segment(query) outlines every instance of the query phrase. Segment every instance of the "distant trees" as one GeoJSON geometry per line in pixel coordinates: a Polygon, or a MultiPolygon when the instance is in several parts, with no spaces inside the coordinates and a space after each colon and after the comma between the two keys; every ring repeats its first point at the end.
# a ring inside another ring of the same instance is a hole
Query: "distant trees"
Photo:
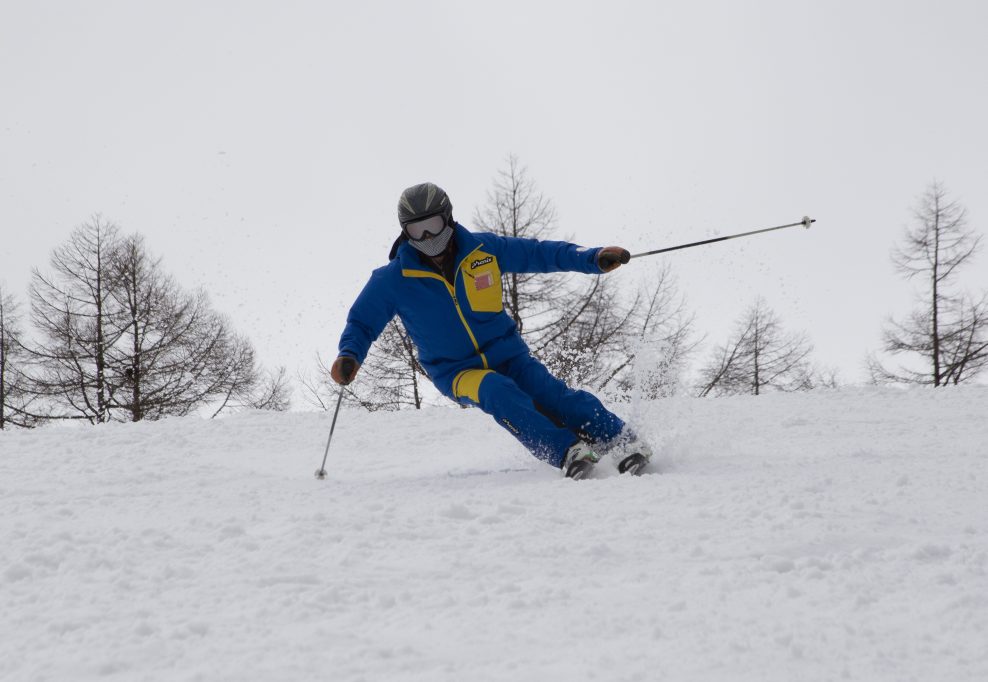
{"type": "Polygon", "coordinates": [[[15,333],[14,308],[14,301],[0,288],[0,430],[5,429],[8,410],[7,406],[10,389],[8,382],[8,373],[13,371],[13,366],[12,350],[14,346],[13,337],[15,333]]]}
{"type": "Polygon", "coordinates": [[[185,293],[149,252],[139,235],[121,236],[118,227],[97,216],[72,232],[66,243],[52,251],[50,273],[35,269],[30,290],[33,322],[38,342],[22,346],[30,360],[29,391],[46,405],[46,419],[81,419],[96,423],[118,420],[136,421],[188,414],[206,406],[215,414],[236,406],[287,409],[288,387],[283,370],[267,375],[257,365],[251,343],[231,330],[227,321],[212,309],[204,292],[185,293]]]}
{"type": "Polygon", "coordinates": [[[747,394],[759,395],[769,389],[785,391],[804,390],[812,388],[812,371],[808,362],[811,346],[804,335],[785,331],[775,314],[760,297],[740,318],[732,335],[725,344],[718,346],[712,358],[701,370],[699,396],[747,394]]]}
{"type": "Polygon", "coordinates": [[[897,271],[907,279],[918,278],[923,285],[917,307],[908,317],[899,320],[889,319],[883,331],[885,352],[917,360],[916,369],[907,367],[887,368],[874,356],[869,357],[868,367],[873,381],[910,383],[942,386],[970,381],[988,366],[988,293],[977,296],[958,291],[956,285],[960,270],[970,263],[982,243],[968,225],[966,209],[957,201],[950,199],[942,183],[934,182],[924,192],[914,212],[914,226],[906,231],[903,243],[893,251],[892,259],[897,271]]]}
{"type": "Polygon", "coordinates": [[[636,389],[642,397],[653,398],[671,395],[678,391],[688,361],[697,346],[693,333],[694,317],[686,311],[685,300],[678,294],[670,269],[666,266],[658,271],[649,286],[628,292],[619,291],[612,279],[596,278],[577,309],[564,319],[555,334],[542,340],[532,351],[562,379],[572,385],[584,385],[599,390],[610,388],[625,394],[636,389]]]}
{"type": "MultiPolygon", "coordinates": [[[[684,383],[697,347],[693,317],[687,310],[667,267],[645,286],[628,289],[625,279],[585,278],[570,274],[505,273],[502,280],[503,304],[534,354],[568,384],[613,390],[618,398],[633,394],[652,399],[676,393],[684,383]]],[[[920,367],[887,369],[873,356],[868,361],[873,381],[899,381],[939,386],[970,381],[988,366],[988,292],[979,296],[957,290],[957,274],[977,253],[981,240],[967,225],[966,211],[936,182],[929,187],[915,213],[916,224],[892,255],[898,271],[908,278],[917,278],[925,284],[918,309],[906,319],[890,321],[884,331],[886,352],[912,357],[920,367]]],[[[729,337],[690,378],[700,396],[747,394],[840,386],[837,370],[816,368],[810,361],[812,346],[805,334],[787,331],[776,313],[760,297],[743,313],[729,337]]],[[[365,362],[359,381],[345,388],[347,398],[371,410],[422,406],[424,373],[418,363],[415,348],[399,320],[389,325],[365,362]]],[[[557,213],[514,155],[496,175],[484,204],[474,212],[476,228],[507,237],[550,239],[555,236],[557,213]]],[[[338,388],[330,382],[328,366],[320,360],[318,380],[304,380],[311,403],[327,409],[338,388]]]]}
{"type": "Polygon", "coordinates": [[[0,286],[0,431],[13,426],[32,426],[36,421],[28,411],[32,397],[25,391],[24,362],[24,352],[20,344],[22,335],[19,308],[13,297],[0,286]]]}

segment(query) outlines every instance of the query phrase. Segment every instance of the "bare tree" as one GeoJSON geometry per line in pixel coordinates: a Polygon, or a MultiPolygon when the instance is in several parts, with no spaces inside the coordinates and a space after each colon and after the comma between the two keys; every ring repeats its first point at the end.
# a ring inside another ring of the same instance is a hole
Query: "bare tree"
{"type": "Polygon", "coordinates": [[[33,398],[26,390],[26,381],[23,371],[25,356],[21,339],[20,315],[16,301],[0,286],[0,431],[13,426],[29,427],[35,425],[38,419],[28,411],[33,398]]]}
{"type": "MultiPolygon", "coordinates": [[[[551,201],[544,197],[514,154],[507,158],[507,168],[498,171],[484,206],[475,211],[474,222],[479,229],[503,236],[544,240],[552,237],[556,226],[556,211],[551,201]]],[[[554,313],[564,309],[571,309],[576,300],[584,297],[571,291],[569,275],[559,274],[505,273],[502,284],[505,310],[512,318],[523,336],[532,340],[552,335],[562,323],[563,316],[554,313]]]]}
{"type": "Polygon", "coordinates": [[[897,271],[907,279],[918,278],[924,285],[918,308],[903,320],[890,319],[883,331],[885,351],[893,355],[904,354],[919,361],[918,369],[903,367],[888,369],[874,355],[869,358],[868,365],[873,381],[914,383],[937,386],[960,383],[972,379],[988,365],[988,295],[977,298],[955,291],[960,269],[969,263],[981,246],[981,239],[968,226],[966,209],[955,200],[950,199],[944,186],[934,181],[922,196],[914,212],[915,226],[906,231],[904,243],[893,251],[892,259],[897,271]]]}
{"type": "MultiPolygon", "coordinates": [[[[280,368],[274,373],[265,373],[258,368],[253,347],[245,337],[226,332],[213,343],[214,351],[201,366],[208,367],[204,375],[208,380],[209,394],[199,398],[199,404],[211,404],[213,418],[225,410],[249,408],[282,411],[289,407],[289,388],[284,368],[280,368]],[[220,398],[217,405],[216,396],[220,398]]],[[[226,327],[225,320],[216,316],[221,326],[226,327]]]]}
{"type": "Polygon", "coordinates": [[[8,401],[13,398],[13,390],[8,378],[12,378],[14,369],[13,364],[14,337],[19,332],[16,328],[14,301],[0,286],[0,431],[7,427],[8,401]]]}
{"type": "Polygon", "coordinates": [[[53,251],[50,261],[53,274],[44,274],[35,268],[30,291],[33,325],[44,339],[42,345],[29,349],[36,372],[32,372],[32,391],[38,396],[44,396],[51,401],[51,418],[86,419],[92,423],[107,422],[111,417],[112,388],[107,376],[107,349],[117,342],[119,325],[113,318],[112,291],[114,284],[113,255],[119,241],[118,228],[98,215],[72,232],[67,242],[53,251]]]}
{"type": "Polygon", "coordinates": [[[287,376],[287,369],[283,366],[279,366],[275,371],[263,371],[258,377],[256,384],[247,395],[244,406],[251,409],[273,411],[286,411],[290,408],[292,388],[291,383],[287,376]]]}
{"type": "Polygon", "coordinates": [[[654,277],[649,288],[643,289],[632,306],[632,315],[626,332],[621,362],[617,364],[609,379],[599,385],[603,389],[611,379],[616,379],[619,387],[626,394],[635,389],[641,397],[652,399],[674,395],[681,387],[690,360],[700,342],[694,335],[695,316],[687,311],[685,299],[679,292],[669,267],[664,265],[654,277]]]}
{"type": "Polygon", "coordinates": [[[678,294],[668,267],[663,267],[648,286],[642,286],[629,297],[619,290],[613,278],[597,278],[581,306],[553,336],[547,338],[533,350],[558,376],[568,383],[602,390],[612,386],[625,393],[637,388],[641,395],[653,398],[674,393],[688,358],[697,344],[692,340],[693,317],[685,313],[685,302],[678,294]]]}
{"type": "Polygon", "coordinates": [[[131,421],[139,421],[147,417],[153,418],[167,413],[167,381],[160,380],[175,370],[174,360],[168,357],[168,347],[174,339],[180,338],[187,325],[183,323],[186,311],[183,306],[178,310],[174,309],[179,296],[175,283],[161,272],[158,261],[150,261],[141,237],[136,235],[125,238],[114,252],[114,270],[120,274],[119,285],[111,292],[120,315],[121,338],[109,351],[121,390],[115,396],[115,405],[129,413],[131,421]]]}
{"type": "MultiPolygon", "coordinates": [[[[677,294],[668,269],[664,267],[648,286],[629,295],[619,290],[612,279],[574,277],[569,274],[505,274],[503,278],[504,304],[535,355],[567,383],[603,389],[613,383],[625,390],[643,376],[648,374],[646,393],[653,396],[670,389],[682,367],[682,361],[695,344],[691,342],[692,318],[684,314],[684,303],[677,294]],[[642,362],[642,350],[655,348],[657,344],[665,345],[661,353],[650,353],[649,364],[642,362]]],[[[539,190],[513,154],[508,159],[507,168],[499,171],[484,207],[476,212],[475,221],[480,228],[503,236],[542,239],[554,237],[556,214],[553,205],[539,190]]]]}
{"type": "MultiPolygon", "coordinates": [[[[424,401],[422,388],[426,373],[419,363],[413,342],[399,319],[395,318],[385,328],[362,365],[356,381],[342,389],[345,393],[345,400],[357,404],[370,411],[390,411],[409,407],[420,410],[424,401]]],[[[331,378],[330,368],[321,357],[317,356],[316,376],[304,376],[300,378],[304,391],[303,397],[308,403],[321,409],[328,410],[334,407],[337,393],[340,389],[331,378]]]]}
{"type": "Polygon", "coordinates": [[[284,370],[266,376],[257,366],[254,349],[247,339],[234,333],[226,319],[212,310],[205,292],[185,293],[148,252],[140,235],[121,237],[117,229],[97,218],[75,231],[67,244],[55,250],[52,262],[57,276],[48,277],[35,270],[32,298],[35,323],[43,339],[31,351],[35,367],[31,380],[37,394],[49,400],[54,418],[83,418],[97,424],[111,419],[134,421],[189,414],[206,407],[215,415],[235,407],[287,408],[288,390],[284,370]]]}
{"type": "Polygon", "coordinates": [[[812,389],[812,371],[807,360],[812,348],[803,334],[785,333],[777,316],[760,297],[746,312],[737,324],[735,332],[724,345],[718,347],[712,359],[701,371],[700,396],[715,395],[750,394],[758,395],[768,388],[785,391],[812,389]]]}
{"type": "Polygon", "coordinates": [[[988,294],[984,294],[978,301],[967,295],[963,296],[954,309],[956,316],[951,322],[946,331],[941,348],[943,352],[944,382],[956,385],[974,378],[988,365],[988,294]]]}
{"type": "Polygon", "coordinates": [[[114,393],[114,405],[125,411],[133,421],[187,414],[209,404],[213,416],[231,408],[288,409],[288,386],[283,367],[274,373],[265,373],[257,367],[254,349],[247,338],[234,334],[226,320],[212,309],[204,292],[186,293],[163,270],[159,261],[148,252],[142,237],[135,234],[123,238],[115,254],[116,285],[112,295],[119,311],[115,317],[122,325],[119,340],[109,352],[119,390],[114,393]]]}
{"type": "Polygon", "coordinates": [[[576,301],[580,305],[558,324],[551,334],[544,336],[532,351],[555,375],[570,385],[600,386],[607,383],[621,361],[627,325],[633,315],[632,311],[620,305],[617,292],[610,281],[603,278],[595,278],[586,296],[576,301]]]}
{"type": "Polygon", "coordinates": [[[326,411],[333,409],[340,387],[332,380],[330,368],[320,354],[316,354],[316,371],[300,370],[296,377],[302,387],[301,396],[303,401],[315,408],[326,411]]]}
{"type": "Polygon", "coordinates": [[[351,397],[369,410],[391,410],[406,407],[421,409],[423,403],[422,382],[427,376],[417,358],[415,346],[401,321],[395,318],[388,324],[360,369],[366,381],[352,383],[347,389],[351,397]]]}
{"type": "Polygon", "coordinates": [[[814,389],[840,389],[843,383],[840,372],[836,367],[830,366],[817,365],[814,369],[810,381],[814,389]]]}

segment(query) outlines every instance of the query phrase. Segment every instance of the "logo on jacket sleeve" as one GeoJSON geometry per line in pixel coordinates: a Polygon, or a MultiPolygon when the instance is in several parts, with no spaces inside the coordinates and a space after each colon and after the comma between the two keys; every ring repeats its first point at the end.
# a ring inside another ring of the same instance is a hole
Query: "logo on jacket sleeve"
{"type": "Polygon", "coordinates": [[[493,256],[488,256],[481,259],[477,259],[471,262],[470,269],[475,269],[481,266],[491,263],[493,260],[493,256]]]}

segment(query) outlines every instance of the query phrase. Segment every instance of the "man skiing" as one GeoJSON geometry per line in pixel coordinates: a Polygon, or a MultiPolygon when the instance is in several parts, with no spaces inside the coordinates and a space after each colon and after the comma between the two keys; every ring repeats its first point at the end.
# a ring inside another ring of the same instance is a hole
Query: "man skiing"
{"type": "Polygon", "coordinates": [[[461,404],[481,407],[540,459],[561,469],[566,478],[584,478],[604,453],[612,453],[621,473],[639,474],[651,456],[651,449],[591,393],[571,389],[532,357],[513,320],[503,309],[501,277],[503,273],[545,273],[567,271],[601,275],[629,262],[630,252],[620,247],[584,248],[565,242],[504,237],[489,233],[472,233],[453,220],[451,202],[443,190],[430,182],[407,188],[399,199],[398,216],[402,232],[392,248],[389,264],[375,270],[350,310],[331,372],[334,381],[344,386],[353,380],[371,345],[397,313],[419,352],[419,361],[440,393],[461,404]]]}

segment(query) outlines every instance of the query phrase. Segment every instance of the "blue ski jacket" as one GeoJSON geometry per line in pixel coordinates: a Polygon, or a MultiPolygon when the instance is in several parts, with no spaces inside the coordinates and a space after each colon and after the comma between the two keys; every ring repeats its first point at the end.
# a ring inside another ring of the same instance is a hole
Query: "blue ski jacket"
{"type": "Polygon", "coordinates": [[[350,356],[363,363],[372,344],[395,315],[399,316],[419,353],[419,361],[439,390],[453,399],[453,378],[469,369],[494,369],[513,357],[529,352],[512,318],[504,312],[501,276],[505,273],[546,273],[567,271],[601,274],[596,258],[600,248],[585,248],[566,242],[504,237],[489,233],[473,233],[457,223],[455,227],[456,261],[455,277],[452,285],[430,266],[409,243],[401,244],[394,259],[387,265],[376,269],[350,309],[339,347],[339,354],[350,356]]]}

